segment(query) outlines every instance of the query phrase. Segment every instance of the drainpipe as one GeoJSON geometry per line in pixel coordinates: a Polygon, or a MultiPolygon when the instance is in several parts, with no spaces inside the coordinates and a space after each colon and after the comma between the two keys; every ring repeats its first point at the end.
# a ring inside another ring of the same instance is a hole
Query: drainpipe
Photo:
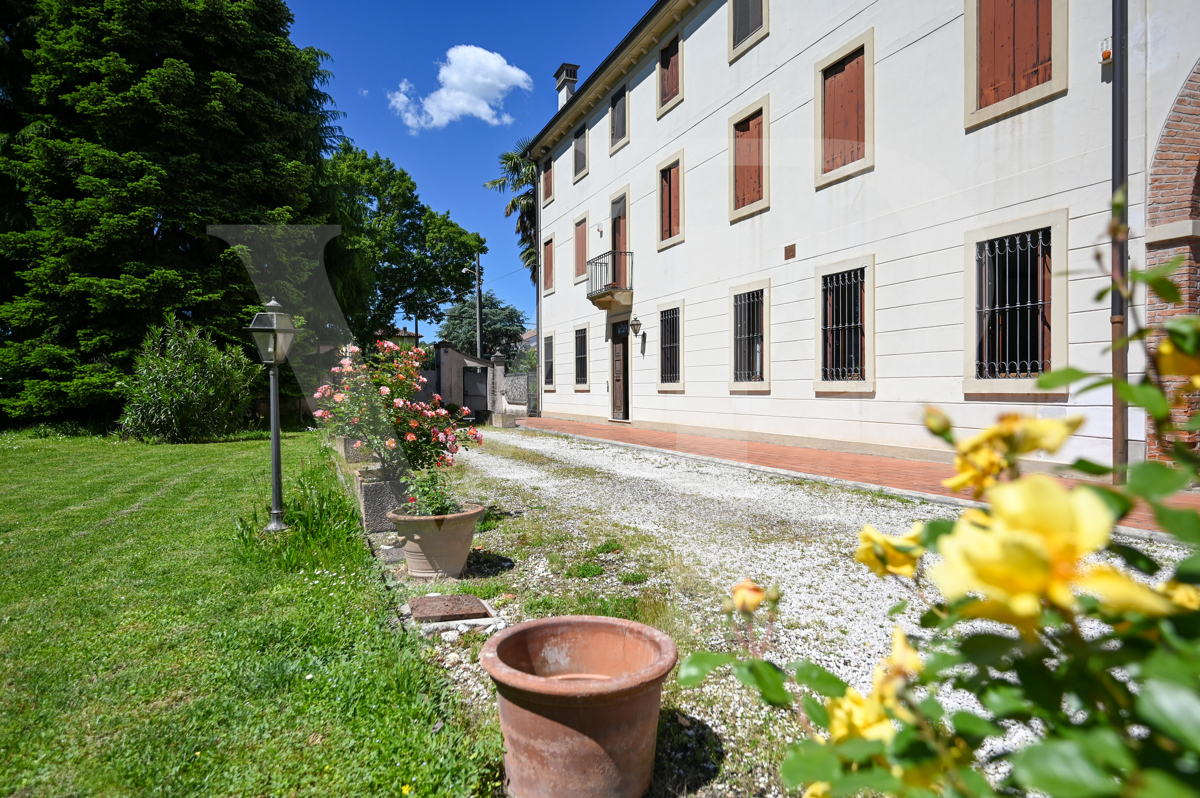
{"type": "MultiPolygon", "coordinates": [[[[1120,285],[1124,285],[1127,271],[1127,236],[1123,231],[1127,230],[1129,197],[1128,186],[1128,0],[1112,0],[1113,58],[1112,103],[1112,191],[1126,190],[1126,201],[1119,220],[1120,230],[1113,236],[1111,257],[1114,278],[1120,285]]],[[[1122,468],[1128,464],[1128,407],[1116,391],[1116,382],[1126,380],[1128,376],[1128,347],[1116,345],[1126,334],[1126,300],[1120,292],[1114,290],[1111,294],[1112,370],[1114,381],[1112,393],[1112,451],[1114,471],[1113,484],[1121,484],[1126,480],[1122,468]]]]}
{"type": "Polygon", "coordinates": [[[535,177],[539,186],[535,186],[534,238],[536,263],[534,279],[536,316],[536,333],[535,337],[537,342],[535,384],[538,395],[536,415],[540,418],[544,413],[543,371],[542,357],[543,353],[543,342],[541,324],[541,293],[539,280],[543,272],[540,258],[542,253],[540,232],[541,228],[541,197],[538,190],[542,180],[541,170],[535,167],[535,177]]]}

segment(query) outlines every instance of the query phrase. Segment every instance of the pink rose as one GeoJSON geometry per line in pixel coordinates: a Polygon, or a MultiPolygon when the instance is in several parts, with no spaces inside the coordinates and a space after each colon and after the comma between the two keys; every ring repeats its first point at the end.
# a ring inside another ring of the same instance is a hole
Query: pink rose
{"type": "Polygon", "coordinates": [[[391,393],[389,386],[380,386],[379,393],[385,397],[391,393]]]}
{"type": "Polygon", "coordinates": [[[397,444],[396,440],[390,437],[385,444],[388,449],[393,450],[396,448],[397,444]]]}
{"type": "Polygon", "coordinates": [[[355,449],[360,449],[362,445],[362,441],[356,441],[353,445],[354,450],[355,449]]]}
{"type": "Polygon", "coordinates": [[[345,399],[345,395],[342,393],[337,393],[333,395],[333,400],[337,403],[341,403],[345,399]]]}
{"type": "Polygon", "coordinates": [[[413,432],[406,433],[405,439],[410,442],[416,441],[416,436],[413,432]]]}

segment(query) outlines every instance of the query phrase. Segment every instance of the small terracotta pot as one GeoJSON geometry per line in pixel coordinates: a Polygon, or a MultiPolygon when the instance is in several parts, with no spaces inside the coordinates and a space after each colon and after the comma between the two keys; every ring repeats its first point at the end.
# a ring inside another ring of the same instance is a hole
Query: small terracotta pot
{"type": "Polygon", "coordinates": [[[457,577],[461,574],[470,551],[477,522],[484,512],[484,507],[474,504],[464,504],[465,511],[457,514],[437,516],[417,516],[395,511],[389,512],[387,518],[393,523],[401,540],[410,575],[419,578],[457,577]]]}
{"type": "Polygon", "coordinates": [[[497,685],[500,723],[506,751],[504,760],[509,794],[517,798],[639,798],[648,790],[652,776],[662,683],[677,661],[677,648],[668,636],[649,626],[622,619],[592,616],[566,616],[534,620],[514,626],[492,637],[482,648],[479,661],[497,685]]]}

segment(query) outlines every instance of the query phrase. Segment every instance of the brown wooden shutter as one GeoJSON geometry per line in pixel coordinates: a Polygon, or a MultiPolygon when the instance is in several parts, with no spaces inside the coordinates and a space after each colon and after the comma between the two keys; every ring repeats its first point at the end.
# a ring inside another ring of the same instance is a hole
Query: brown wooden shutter
{"type": "Polygon", "coordinates": [[[672,181],[671,169],[667,168],[660,171],[660,241],[665,241],[671,237],[670,219],[671,213],[671,201],[672,181]]]}
{"type": "Polygon", "coordinates": [[[1014,34],[1015,80],[1014,94],[1032,88],[1050,79],[1051,56],[1051,0],[1015,0],[1014,34]]]}
{"type": "Polygon", "coordinates": [[[586,275],[587,263],[587,229],[586,220],[581,220],[575,224],[575,277],[580,277],[586,275]]]}
{"type": "Polygon", "coordinates": [[[661,103],[664,104],[678,95],[679,91],[679,54],[680,40],[677,35],[661,52],[660,56],[661,62],[660,66],[661,78],[661,103]]]}
{"type": "Polygon", "coordinates": [[[543,199],[550,199],[553,195],[553,179],[552,175],[553,165],[553,159],[547,159],[544,166],[543,177],[543,199]]]}
{"type": "Polygon", "coordinates": [[[544,272],[543,289],[549,289],[553,288],[553,240],[544,242],[543,261],[544,272]]]}
{"type": "Polygon", "coordinates": [[[761,110],[754,115],[735,125],[735,209],[746,206],[763,198],[763,152],[762,148],[763,124],[763,115],[761,110]]]}
{"type": "Polygon", "coordinates": [[[865,157],[866,94],[865,89],[865,51],[860,49],[825,70],[823,74],[823,173],[827,173],[865,157]]]}
{"type": "Polygon", "coordinates": [[[670,238],[679,235],[681,231],[681,198],[680,194],[681,184],[681,177],[680,164],[674,164],[668,171],[670,175],[670,238]]]}
{"type": "Polygon", "coordinates": [[[979,22],[978,63],[979,85],[978,108],[984,108],[1048,81],[1052,75],[1052,0],[979,0],[979,22]]]}
{"type": "Polygon", "coordinates": [[[735,208],[741,208],[747,204],[746,175],[746,166],[748,162],[747,141],[749,133],[749,120],[745,120],[736,124],[734,130],[735,141],[734,158],[734,202],[735,208]]]}

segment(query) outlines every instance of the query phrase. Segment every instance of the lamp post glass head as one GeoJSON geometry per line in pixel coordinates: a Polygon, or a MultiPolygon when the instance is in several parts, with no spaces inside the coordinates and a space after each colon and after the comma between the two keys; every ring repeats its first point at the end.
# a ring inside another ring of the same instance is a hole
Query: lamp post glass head
{"type": "Polygon", "coordinates": [[[634,316],[630,323],[630,330],[633,335],[636,336],[640,334],[642,326],[642,323],[638,317],[634,316]]]}
{"type": "Polygon", "coordinates": [[[249,328],[263,363],[270,365],[279,364],[285,361],[296,332],[290,315],[282,312],[282,306],[273,299],[265,307],[265,311],[257,313],[253,319],[249,328]]]}

